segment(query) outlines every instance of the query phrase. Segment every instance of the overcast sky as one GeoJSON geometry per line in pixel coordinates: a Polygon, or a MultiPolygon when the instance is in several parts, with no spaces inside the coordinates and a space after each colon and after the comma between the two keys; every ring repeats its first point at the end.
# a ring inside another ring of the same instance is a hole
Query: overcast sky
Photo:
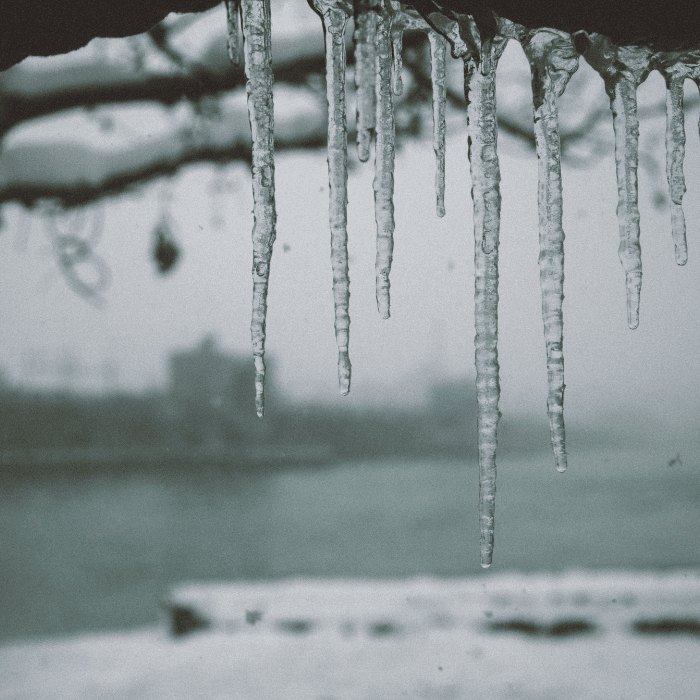
{"type": "MultiPolygon", "coordinates": [[[[327,217],[327,172],[324,152],[279,153],[276,160],[278,227],[270,286],[267,349],[276,366],[276,379],[289,397],[358,404],[369,402],[399,405],[422,400],[431,383],[443,377],[473,376],[473,297],[471,205],[465,130],[453,122],[448,130],[446,217],[440,221],[434,214],[432,143],[428,140],[409,142],[397,156],[395,257],[391,278],[392,319],[379,320],[374,299],[374,225],[371,163],[359,164],[351,147],[349,229],[351,264],[351,353],[353,380],[350,398],[338,396],[327,217]]],[[[67,288],[56,267],[41,218],[7,206],[0,241],[0,316],[4,337],[0,347],[0,363],[16,381],[49,382],[61,361],[74,356],[99,386],[102,366],[118,367],[118,386],[138,390],[165,385],[168,352],[197,345],[205,334],[215,334],[223,347],[246,355],[250,350],[252,196],[247,165],[232,165],[215,176],[212,167],[191,167],[174,182],[170,211],[183,258],[171,276],[159,277],[151,260],[152,235],[167,189],[162,183],[105,203],[105,229],[95,251],[109,264],[112,280],[104,308],[96,308],[67,288]]],[[[570,421],[593,422],[612,420],[678,436],[694,435],[700,422],[700,337],[697,306],[700,295],[700,173],[696,110],[688,115],[686,219],[688,223],[689,262],[683,269],[675,266],[668,209],[655,203],[664,187],[664,116],[642,123],[643,145],[655,157],[658,173],[639,170],[644,274],[639,329],[630,332],[626,324],[624,276],[617,254],[616,186],[612,153],[585,169],[563,164],[566,244],[565,329],[566,411],[570,421]]],[[[499,340],[503,413],[529,411],[543,416],[546,404],[546,370],[539,295],[535,154],[510,136],[499,135],[503,198],[499,340]]],[[[662,98],[663,81],[654,75],[643,90],[662,98]]],[[[602,124],[611,139],[610,120],[602,124]]]]}

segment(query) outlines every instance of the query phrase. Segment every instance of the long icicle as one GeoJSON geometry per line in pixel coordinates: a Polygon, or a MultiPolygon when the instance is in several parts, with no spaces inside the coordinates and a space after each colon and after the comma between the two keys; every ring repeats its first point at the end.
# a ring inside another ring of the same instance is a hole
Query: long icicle
{"type": "Polygon", "coordinates": [[[377,307],[381,317],[385,319],[390,317],[390,284],[389,277],[392,263],[393,251],[394,217],[393,195],[394,185],[394,151],[395,129],[391,83],[392,61],[392,48],[390,40],[391,15],[383,8],[380,13],[376,33],[376,127],[374,192],[375,202],[375,218],[377,229],[375,270],[377,307]]]}
{"type": "Polygon", "coordinates": [[[637,178],[638,158],[639,124],[637,117],[637,87],[649,76],[651,53],[649,49],[633,47],[617,47],[606,38],[599,35],[591,35],[592,40],[585,54],[586,61],[600,73],[604,80],[611,104],[615,137],[615,153],[618,194],[617,212],[620,235],[618,254],[626,276],[627,317],[629,328],[636,329],[639,323],[639,310],[642,279],[642,265],[640,239],[640,217],[638,205],[638,182],[637,178]]]}
{"type": "Polygon", "coordinates": [[[331,257],[333,276],[333,290],[335,314],[335,332],[338,349],[338,375],[340,392],[344,395],[349,394],[351,379],[351,365],[349,357],[349,274],[347,238],[347,146],[345,83],[346,66],[345,33],[347,18],[345,11],[324,0],[314,0],[315,9],[322,15],[325,35],[327,100],[328,104],[328,161],[329,183],[329,216],[331,236],[331,257]]]}
{"type": "Polygon", "coordinates": [[[557,471],[566,471],[567,462],[563,408],[565,387],[564,376],[563,333],[564,233],[562,221],[563,209],[561,162],[557,99],[562,95],[570,77],[578,69],[578,55],[568,35],[550,30],[541,30],[534,33],[523,46],[531,65],[534,108],[534,126],[538,163],[538,198],[540,254],[539,259],[543,322],[546,347],[548,386],[547,408],[550,426],[550,433],[557,471]]]}
{"type": "Polygon", "coordinates": [[[467,101],[467,115],[470,165],[471,169],[475,248],[475,358],[478,411],[479,493],[479,511],[481,564],[485,569],[491,565],[493,553],[496,476],[497,427],[500,416],[498,406],[500,391],[497,345],[498,329],[498,252],[500,221],[500,172],[497,151],[497,126],[495,80],[496,66],[507,40],[498,36],[491,45],[491,55],[486,63],[489,68],[485,76],[473,58],[465,61],[465,93],[467,101]],[[487,238],[493,243],[488,253],[482,242],[487,238]]]}
{"type": "Polygon", "coordinates": [[[271,23],[270,0],[242,0],[242,13],[244,40],[245,70],[247,79],[247,96],[252,138],[252,163],[254,211],[253,242],[253,308],[251,330],[255,368],[256,410],[259,417],[263,417],[264,409],[265,348],[267,297],[272,248],[275,238],[276,214],[274,192],[274,149],[273,76],[271,64],[271,23]]]}
{"type": "Polygon", "coordinates": [[[361,162],[366,162],[370,155],[371,133],[375,126],[376,99],[375,88],[376,62],[376,35],[378,16],[373,6],[373,0],[358,0],[355,4],[354,57],[355,63],[354,67],[356,94],[356,120],[358,157],[361,162]]]}
{"type": "Polygon", "coordinates": [[[683,167],[686,141],[684,119],[684,96],[683,85],[685,78],[685,71],[681,70],[680,74],[675,74],[671,71],[664,72],[666,83],[666,174],[669,187],[672,234],[675,251],[675,260],[678,265],[685,265],[687,261],[687,249],[686,226],[682,203],[686,188],[683,167]]]}
{"type": "Polygon", "coordinates": [[[433,30],[428,30],[428,36],[430,45],[431,59],[432,100],[433,114],[433,146],[436,158],[435,186],[436,194],[436,212],[439,217],[445,217],[444,199],[445,195],[446,113],[446,53],[447,41],[439,34],[433,30]]]}

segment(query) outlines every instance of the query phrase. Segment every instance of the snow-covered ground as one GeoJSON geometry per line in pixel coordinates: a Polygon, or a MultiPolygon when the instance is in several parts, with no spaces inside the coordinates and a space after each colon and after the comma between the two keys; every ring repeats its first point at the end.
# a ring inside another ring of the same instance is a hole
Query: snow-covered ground
{"type": "Polygon", "coordinates": [[[414,579],[403,581],[300,580],[241,584],[188,584],[173,591],[166,604],[187,611],[209,626],[179,637],[169,632],[170,618],[159,627],[120,633],[95,634],[0,647],[1,698],[9,700],[138,699],[337,699],[387,700],[402,698],[457,700],[463,698],[564,699],[697,700],[700,693],[700,572],[637,574],[617,572],[574,572],[558,575],[495,574],[465,579],[414,579]]]}

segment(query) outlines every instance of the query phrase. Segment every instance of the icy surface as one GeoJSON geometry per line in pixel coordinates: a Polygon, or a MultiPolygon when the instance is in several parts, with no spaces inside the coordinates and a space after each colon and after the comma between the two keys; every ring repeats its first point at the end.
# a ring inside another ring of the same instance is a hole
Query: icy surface
{"type": "Polygon", "coordinates": [[[531,64],[534,106],[534,120],[538,167],[538,202],[540,253],[539,257],[542,310],[547,359],[548,391],[547,405],[551,438],[557,471],[564,472],[567,465],[563,411],[564,391],[563,318],[562,312],[564,272],[564,232],[562,224],[563,203],[561,175],[561,160],[557,100],[563,93],[570,77],[578,69],[578,55],[568,35],[550,30],[541,30],[534,33],[524,45],[525,52],[531,64]]]}
{"type": "Polygon", "coordinates": [[[636,89],[649,76],[651,53],[650,49],[633,47],[615,47],[607,38],[592,34],[592,43],[584,55],[593,68],[602,75],[611,104],[615,137],[615,154],[618,189],[618,205],[617,210],[620,234],[619,257],[625,271],[626,279],[627,314],[629,328],[636,329],[639,323],[639,308],[642,277],[637,171],[638,159],[639,123],[637,117],[637,106],[636,89]]]}
{"type": "Polygon", "coordinates": [[[227,10],[228,32],[228,47],[229,57],[232,63],[238,67],[243,64],[242,53],[243,53],[240,8],[241,0],[227,0],[226,5],[227,10]]]}
{"type": "Polygon", "coordinates": [[[333,292],[335,312],[335,331],[338,350],[338,376],[341,395],[349,393],[351,378],[351,365],[348,352],[350,319],[349,314],[349,292],[347,229],[347,143],[345,87],[346,54],[345,47],[346,12],[323,0],[315,0],[315,8],[322,16],[326,40],[326,78],[328,109],[329,216],[331,235],[331,258],[333,274],[333,292]]]}
{"type": "Polygon", "coordinates": [[[489,71],[485,76],[473,58],[465,61],[465,93],[467,101],[468,134],[474,216],[475,258],[475,354],[478,415],[477,421],[480,480],[479,509],[481,560],[483,568],[491,565],[494,540],[494,516],[495,508],[497,427],[500,416],[498,406],[500,390],[497,347],[498,325],[498,252],[500,221],[500,173],[497,152],[497,127],[495,83],[497,63],[508,40],[498,36],[489,46],[488,61],[481,60],[481,66],[488,65],[489,71]]]}
{"type": "Polygon", "coordinates": [[[393,198],[394,182],[394,148],[395,132],[393,102],[391,85],[392,63],[392,46],[390,41],[391,17],[389,13],[382,11],[376,29],[376,129],[374,190],[375,204],[375,219],[377,228],[375,273],[376,277],[376,294],[377,306],[380,316],[385,319],[390,317],[390,274],[393,252],[394,214],[393,198]]]}
{"type": "Polygon", "coordinates": [[[360,161],[365,162],[369,159],[371,138],[371,132],[375,125],[375,112],[376,98],[375,93],[377,13],[370,8],[371,0],[363,0],[356,5],[354,40],[355,48],[355,83],[357,94],[357,139],[358,157],[360,161]]]}
{"type": "Polygon", "coordinates": [[[258,416],[262,417],[264,412],[265,344],[267,299],[270,265],[275,234],[276,216],[274,192],[274,124],[272,88],[273,78],[271,63],[271,29],[270,0],[242,0],[242,11],[245,63],[249,114],[253,144],[252,149],[252,165],[254,208],[253,247],[253,311],[251,329],[255,367],[256,409],[258,416]]]}
{"type": "Polygon", "coordinates": [[[441,35],[431,30],[428,34],[431,52],[432,105],[433,109],[433,143],[436,159],[435,187],[436,193],[436,212],[439,217],[443,217],[445,213],[444,199],[445,193],[445,163],[446,111],[446,51],[447,43],[441,35]]]}

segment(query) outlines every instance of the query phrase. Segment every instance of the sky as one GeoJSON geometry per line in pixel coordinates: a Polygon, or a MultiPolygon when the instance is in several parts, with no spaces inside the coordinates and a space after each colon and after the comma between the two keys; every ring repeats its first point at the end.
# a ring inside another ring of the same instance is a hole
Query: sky
{"type": "MultiPolygon", "coordinates": [[[[108,201],[84,214],[83,231],[104,216],[104,225],[93,249],[109,266],[111,284],[99,309],[69,289],[59,272],[49,244],[46,218],[11,205],[4,208],[0,242],[0,320],[5,338],[0,346],[0,364],[14,382],[33,385],[64,381],[70,362],[82,368],[75,385],[142,391],[166,385],[168,353],[195,346],[212,333],[224,349],[244,355],[250,353],[250,333],[252,196],[248,166],[235,164],[222,168],[193,166],[169,183],[160,182],[108,201]],[[171,275],[158,276],[152,261],[153,230],[165,210],[183,257],[171,275]]],[[[400,407],[425,401],[434,382],[473,376],[473,242],[465,121],[461,116],[448,125],[446,217],[435,217],[434,156],[430,138],[407,141],[396,156],[395,196],[396,224],[390,320],[379,319],[374,296],[374,224],[371,162],[361,165],[350,148],[349,225],[352,388],[349,398],[338,396],[327,205],[328,179],[324,152],[283,152],[276,155],[277,236],[270,280],[267,351],[274,365],[275,380],[287,398],[302,401],[319,400],[335,405],[400,407]]],[[[616,187],[610,118],[599,124],[606,151],[585,168],[574,159],[563,163],[566,244],[564,322],[567,419],[574,423],[604,425],[612,421],[631,430],[654,431],[672,441],[695,437],[700,419],[700,330],[696,310],[700,292],[698,265],[700,206],[700,157],[696,106],[687,116],[688,143],[685,169],[689,190],[684,203],[688,232],[689,264],[675,266],[668,209],[659,193],[664,191],[664,115],[642,122],[643,166],[640,170],[640,201],[644,271],[639,329],[627,329],[623,271],[617,256],[616,187]]],[[[533,150],[503,132],[499,137],[503,194],[500,256],[499,354],[503,413],[545,416],[547,388],[537,260],[537,162],[533,150]]],[[[527,67],[518,47],[504,55],[499,97],[507,107],[515,83],[527,86],[527,67]]],[[[583,69],[569,87],[573,98],[562,105],[563,121],[577,117],[575,97],[589,89],[583,69]]],[[[640,90],[640,105],[663,99],[663,80],[654,74],[640,90]]],[[[53,222],[62,231],[82,230],[75,215],[53,222]]],[[[592,99],[606,103],[601,80],[592,99]]]]}

